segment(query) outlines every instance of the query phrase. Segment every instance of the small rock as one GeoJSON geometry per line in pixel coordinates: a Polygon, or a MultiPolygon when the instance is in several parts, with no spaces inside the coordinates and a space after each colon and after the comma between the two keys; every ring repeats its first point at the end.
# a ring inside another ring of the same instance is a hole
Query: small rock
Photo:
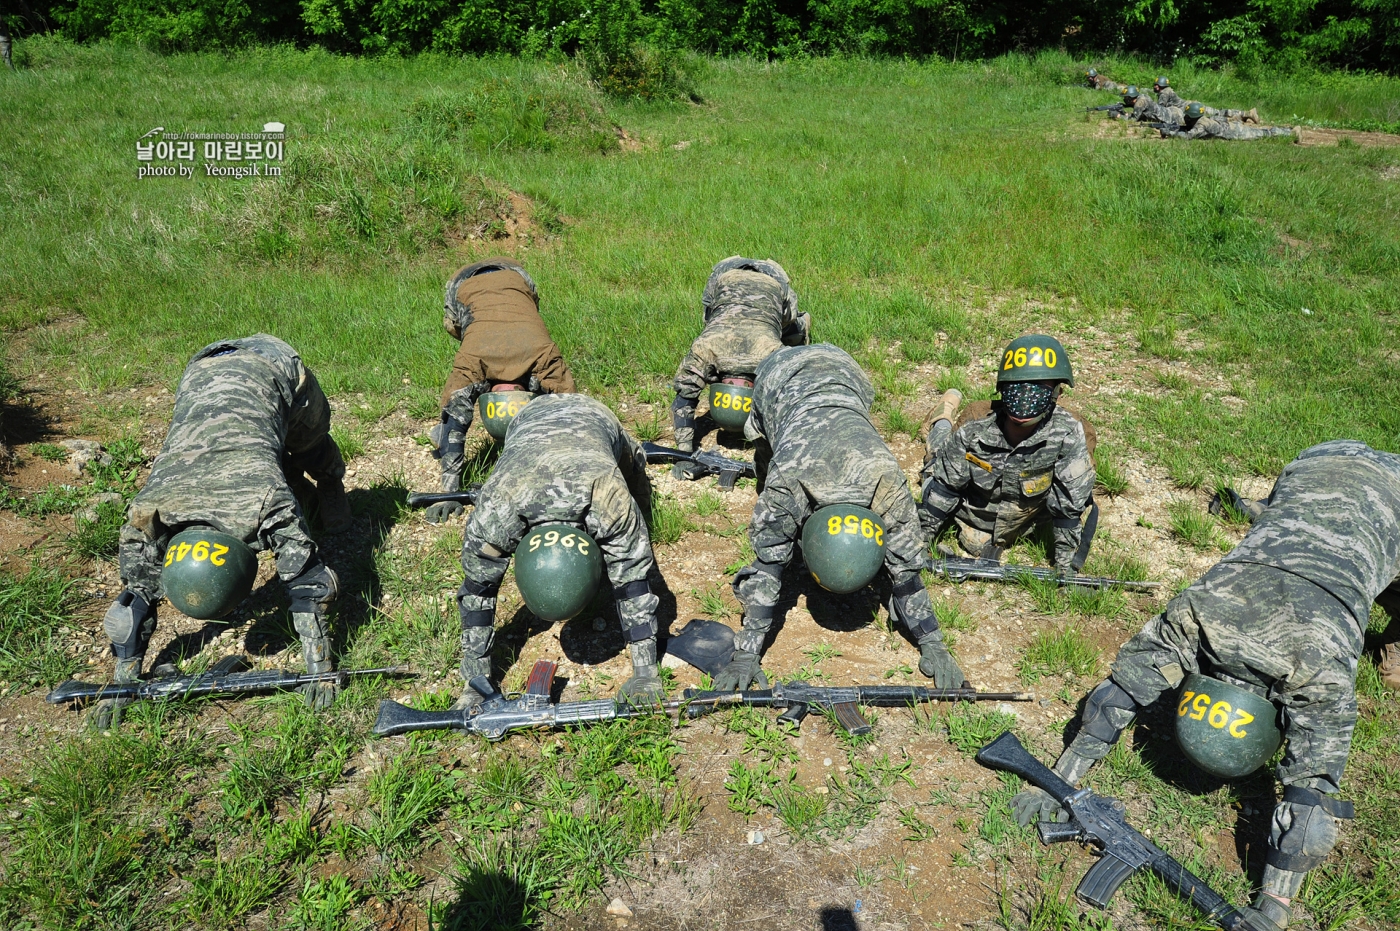
{"type": "Polygon", "coordinates": [[[1048,699],[1039,699],[1039,705],[1043,707],[1047,707],[1052,704],[1052,700],[1048,699]]]}
{"type": "Polygon", "coordinates": [[[665,654],[660,660],[660,664],[663,668],[672,669],[680,668],[686,665],[684,661],[673,655],[669,654],[665,654]]]}
{"type": "Polygon", "coordinates": [[[88,440],[75,440],[71,439],[61,441],[60,445],[69,450],[69,455],[65,463],[68,469],[76,474],[81,474],[91,463],[96,462],[100,465],[110,465],[112,461],[111,457],[103,451],[99,443],[88,440]]]}
{"type": "Polygon", "coordinates": [[[822,762],[823,767],[829,767],[833,764],[833,760],[829,757],[825,757],[822,762]]]}
{"type": "Polygon", "coordinates": [[[625,918],[632,917],[633,913],[631,909],[619,898],[615,897],[607,907],[606,912],[610,915],[617,917],[625,918]]]}
{"type": "Polygon", "coordinates": [[[606,630],[606,622],[604,618],[600,616],[593,618],[592,627],[595,632],[602,632],[606,630]]]}
{"type": "Polygon", "coordinates": [[[750,845],[759,845],[765,843],[765,838],[764,833],[760,830],[754,829],[747,832],[747,843],[750,845]]]}

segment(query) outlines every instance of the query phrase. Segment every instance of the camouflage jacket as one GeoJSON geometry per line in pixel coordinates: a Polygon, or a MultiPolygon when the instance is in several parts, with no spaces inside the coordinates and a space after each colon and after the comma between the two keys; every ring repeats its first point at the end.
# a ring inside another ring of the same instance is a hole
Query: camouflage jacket
{"type": "MultiPolygon", "coordinates": [[[[910,627],[933,616],[920,576],[925,548],[907,478],[871,422],[869,411],[875,392],[867,376],[847,353],[829,344],[779,349],[759,366],[754,388],[754,402],[746,433],[759,444],[759,461],[764,463],[763,485],[748,532],[756,555],[755,566],[779,567],[789,562],[805,521],[815,509],[834,504],[853,504],[870,508],[883,518],[885,526],[885,567],[898,594],[899,612],[910,627]]],[[[777,603],[781,572],[744,570],[734,585],[744,606],[768,608],[777,603]]]]}
{"type": "Polygon", "coordinates": [[[707,386],[725,376],[736,375],[751,376],[766,357],[784,345],[784,338],[797,324],[799,318],[797,299],[784,270],[776,263],[766,260],[753,260],[735,256],[715,265],[703,293],[704,328],[677,370],[673,389],[685,399],[697,399],[707,386]]]}
{"type": "Polygon", "coordinates": [[[1339,786],[1357,714],[1355,680],[1372,602],[1400,577],[1400,458],[1353,441],[1333,441],[1305,450],[1280,474],[1265,510],[1238,546],[1166,607],[1168,621],[1190,612],[1176,626],[1198,626],[1203,671],[1236,679],[1284,707],[1283,722],[1288,748],[1278,772],[1285,784],[1322,776],[1339,786]]]}
{"type": "Polygon", "coordinates": [[[176,528],[193,523],[206,524],[245,541],[257,551],[268,547],[276,553],[279,576],[285,580],[298,575],[317,553],[284,472],[284,457],[295,458],[327,442],[330,413],[328,403],[314,376],[291,347],[273,336],[261,335],[213,343],[196,353],[184,372],[176,396],[171,425],[147,481],[130,506],[127,525],[149,540],[162,539],[176,528]]]}
{"type": "Polygon", "coordinates": [[[967,423],[956,430],[942,447],[930,453],[922,472],[920,515],[925,533],[936,536],[952,517],[990,535],[995,546],[1007,547],[1037,522],[1047,520],[1053,525],[1055,564],[1067,569],[1078,547],[1082,531],[1081,518],[1093,491],[1096,477],[1083,426],[1070,414],[1057,406],[1029,438],[1013,448],[999,426],[999,404],[993,404],[990,415],[967,423]]]}
{"type": "Polygon", "coordinates": [[[1239,121],[1216,117],[1202,116],[1189,128],[1168,134],[1173,138],[1188,139],[1215,138],[1228,140],[1247,141],[1292,134],[1292,128],[1286,127],[1249,125],[1239,121]]]}
{"type": "Polygon", "coordinates": [[[531,526],[558,521],[585,530],[600,544],[624,631],[644,623],[653,626],[658,599],[645,585],[654,562],[643,512],[628,486],[630,481],[644,497],[646,456],[604,404],[580,394],[543,396],[530,403],[510,424],[499,460],[479,493],[474,510],[466,524],[461,560],[467,582],[458,598],[463,613],[495,611],[495,591],[504,576],[509,558],[531,526]]]}
{"type": "Polygon", "coordinates": [[[1169,86],[1163,88],[1158,96],[1157,101],[1160,106],[1178,108],[1183,110],[1186,107],[1187,101],[1176,93],[1174,89],[1169,86]]]}

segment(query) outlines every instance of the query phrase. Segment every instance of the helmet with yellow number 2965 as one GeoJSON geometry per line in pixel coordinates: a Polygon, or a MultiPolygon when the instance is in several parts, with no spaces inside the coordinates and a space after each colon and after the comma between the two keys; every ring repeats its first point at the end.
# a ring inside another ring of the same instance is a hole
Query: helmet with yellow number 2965
{"type": "Polygon", "coordinates": [[[541,619],[552,622],[567,620],[576,616],[592,603],[603,575],[603,559],[597,543],[587,532],[559,523],[547,523],[530,528],[515,551],[515,571],[517,586],[528,608],[541,619]]]}

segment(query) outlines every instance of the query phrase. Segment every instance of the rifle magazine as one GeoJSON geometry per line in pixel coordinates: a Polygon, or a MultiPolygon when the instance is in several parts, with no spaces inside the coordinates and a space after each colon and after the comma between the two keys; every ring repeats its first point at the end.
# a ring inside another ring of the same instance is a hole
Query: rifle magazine
{"type": "Polygon", "coordinates": [[[1076,891],[1076,895],[1085,902],[1098,908],[1105,908],[1119,888],[1137,869],[1132,864],[1116,856],[1111,852],[1105,851],[1101,857],[1083,876],[1076,891]]]}

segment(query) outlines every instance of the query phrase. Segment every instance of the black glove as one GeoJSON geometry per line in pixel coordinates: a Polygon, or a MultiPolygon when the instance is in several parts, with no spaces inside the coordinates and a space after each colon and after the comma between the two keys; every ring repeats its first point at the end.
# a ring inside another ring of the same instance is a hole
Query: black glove
{"type": "Polygon", "coordinates": [[[936,630],[919,640],[921,655],[919,670],[926,677],[934,679],[937,688],[958,688],[966,686],[966,680],[962,671],[947,649],[943,641],[941,631],[936,630]]]}
{"type": "Polygon", "coordinates": [[[734,653],[730,661],[714,678],[713,687],[714,691],[740,691],[748,689],[760,672],[761,657],[756,653],[741,650],[734,653]]]}
{"type": "Polygon", "coordinates": [[[440,524],[463,513],[466,509],[462,503],[454,501],[444,501],[429,506],[425,511],[425,516],[428,522],[435,524],[440,524]]]}
{"type": "Polygon", "coordinates": [[[701,478],[705,473],[704,467],[692,461],[686,460],[681,460],[674,463],[672,470],[672,474],[675,479],[685,481],[692,481],[701,478]]]}
{"type": "Polygon", "coordinates": [[[1068,821],[1069,813],[1050,795],[1037,787],[1031,786],[1018,793],[1011,801],[1011,808],[1016,821],[1021,827],[1026,828],[1039,821],[1056,822],[1062,823],[1068,821]]]}

